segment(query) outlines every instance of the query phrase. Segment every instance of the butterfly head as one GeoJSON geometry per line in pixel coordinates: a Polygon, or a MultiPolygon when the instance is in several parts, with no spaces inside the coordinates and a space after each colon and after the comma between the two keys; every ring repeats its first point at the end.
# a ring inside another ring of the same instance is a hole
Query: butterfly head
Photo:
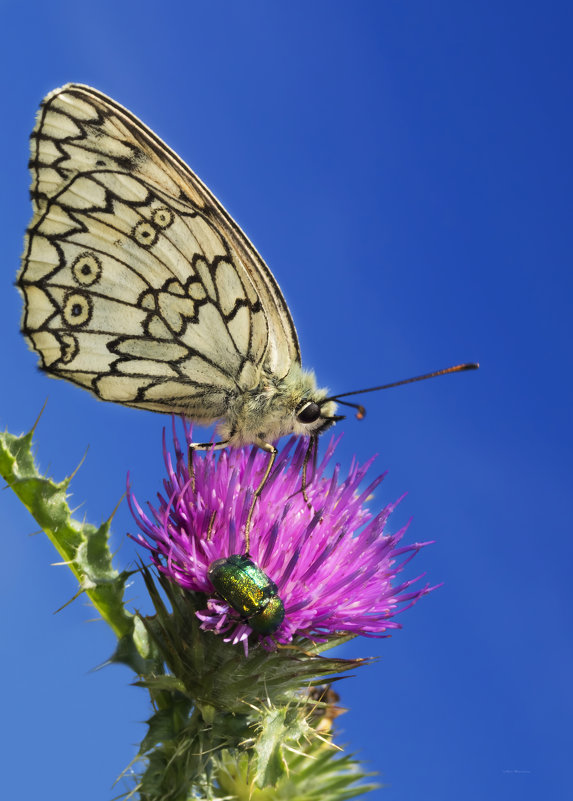
{"type": "Polygon", "coordinates": [[[296,430],[295,433],[315,435],[321,434],[332,426],[336,422],[342,420],[346,416],[335,414],[336,409],[336,405],[332,400],[319,397],[315,400],[306,399],[299,405],[295,412],[297,428],[302,427],[303,431],[296,430]]]}
{"type": "Polygon", "coordinates": [[[293,433],[299,436],[317,436],[345,417],[336,414],[337,406],[336,402],[328,397],[328,389],[317,388],[314,372],[303,370],[297,365],[293,365],[286,378],[281,384],[277,398],[277,402],[284,403],[284,411],[285,421],[289,429],[287,433],[293,433]]]}

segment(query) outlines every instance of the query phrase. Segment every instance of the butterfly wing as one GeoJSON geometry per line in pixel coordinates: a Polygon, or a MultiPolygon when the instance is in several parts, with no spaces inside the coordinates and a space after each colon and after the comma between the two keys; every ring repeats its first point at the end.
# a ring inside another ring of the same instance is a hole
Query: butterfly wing
{"type": "Polygon", "coordinates": [[[276,281],[248,239],[210,192],[178,156],[126,109],[91,87],[70,84],[49,94],[42,103],[32,138],[32,194],[34,216],[29,227],[18,284],[26,301],[22,329],[47,371],[88,389],[101,398],[153,410],[184,414],[202,422],[224,416],[229,396],[257,385],[262,367],[278,377],[284,376],[293,362],[301,362],[293,321],[276,281]]]}

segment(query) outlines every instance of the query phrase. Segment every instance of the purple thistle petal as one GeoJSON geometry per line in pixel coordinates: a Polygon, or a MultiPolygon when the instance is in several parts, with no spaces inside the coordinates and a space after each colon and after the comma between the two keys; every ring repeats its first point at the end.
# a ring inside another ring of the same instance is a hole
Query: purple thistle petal
{"type": "MultiPolygon", "coordinates": [[[[296,634],[321,642],[338,633],[360,634],[370,637],[388,637],[388,630],[401,628],[392,618],[435,587],[409,589],[423,576],[397,583],[396,578],[413,556],[429,543],[401,544],[407,525],[392,535],[384,533],[384,527],[397,502],[388,505],[374,516],[365,504],[386,474],[378,476],[363,490],[359,489],[374,459],[361,466],[353,459],[347,478],[340,480],[340,465],[336,464],[330,477],[325,476],[339,440],[332,438],[315,470],[309,469],[306,491],[312,510],[303,498],[301,472],[308,444],[305,440],[290,439],[277,455],[276,462],[253,512],[249,558],[276,584],[285,609],[285,620],[271,637],[260,637],[268,645],[290,642],[296,634]]],[[[189,591],[206,593],[206,608],[197,614],[203,628],[223,635],[226,641],[247,646],[252,629],[229,604],[216,596],[208,576],[209,566],[216,560],[245,552],[244,528],[253,495],[267,467],[268,454],[254,447],[205,452],[202,459],[194,454],[195,492],[189,475],[186,450],[181,447],[174,422],[172,432],[174,453],[169,452],[165,430],[162,444],[166,475],[156,506],[149,504],[146,514],[127,485],[128,505],[141,533],[129,536],[151,552],[152,562],[163,574],[189,591]]],[[[185,442],[192,442],[192,428],[184,422],[185,442]]]]}

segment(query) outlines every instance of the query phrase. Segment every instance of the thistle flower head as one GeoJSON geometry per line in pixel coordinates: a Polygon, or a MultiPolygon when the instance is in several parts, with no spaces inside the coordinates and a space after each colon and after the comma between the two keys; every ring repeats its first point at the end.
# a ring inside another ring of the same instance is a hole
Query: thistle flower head
{"type": "MultiPolygon", "coordinates": [[[[128,503],[141,532],[130,536],[151,552],[152,561],[160,572],[189,591],[205,594],[205,609],[198,613],[203,629],[226,635],[227,640],[246,644],[249,633],[260,631],[251,618],[223,599],[213,586],[213,563],[234,556],[247,557],[269,582],[268,597],[281,599],[284,612],[272,640],[286,645],[297,634],[319,642],[342,633],[375,637],[388,636],[389,631],[400,627],[393,616],[417,600],[432,588],[410,588],[420,577],[399,583],[397,574],[425,543],[400,546],[406,527],[391,535],[384,532],[386,521],[396,504],[388,505],[374,516],[365,502],[384,478],[382,474],[361,489],[372,460],[362,466],[353,461],[347,476],[341,479],[339,464],[329,471],[337,442],[332,439],[323,458],[310,473],[306,491],[311,509],[301,492],[301,472],[308,441],[291,438],[279,452],[272,471],[255,506],[251,526],[249,555],[245,555],[245,524],[254,493],[266,469],[269,455],[255,448],[226,449],[193,456],[194,489],[189,475],[187,449],[182,447],[173,428],[174,458],[168,449],[164,432],[163,452],[167,475],[155,506],[149,504],[146,514],[128,488],[128,503]]],[[[191,442],[191,427],[184,427],[187,444],[191,442]]],[[[259,638],[272,647],[269,636],[258,633],[259,638]]]]}

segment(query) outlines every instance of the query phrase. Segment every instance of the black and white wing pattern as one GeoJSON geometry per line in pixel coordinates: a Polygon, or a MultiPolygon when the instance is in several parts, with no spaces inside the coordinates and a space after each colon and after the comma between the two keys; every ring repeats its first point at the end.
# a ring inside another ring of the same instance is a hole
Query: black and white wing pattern
{"type": "Polygon", "coordinates": [[[100,398],[155,411],[183,414],[206,423],[224,416],[229,398],[259,385],[261,371],[281,379],[301,357],[292,318],[275,279],[248,239],[212,194],[183,161],[129,111],[93,88],[72,83],[50,93],[43,101],[31,139],[32,198],[35,213],[29,227],[18,285],[25,299],[23,331],[47,372],[80,385],[100,398]]]}

